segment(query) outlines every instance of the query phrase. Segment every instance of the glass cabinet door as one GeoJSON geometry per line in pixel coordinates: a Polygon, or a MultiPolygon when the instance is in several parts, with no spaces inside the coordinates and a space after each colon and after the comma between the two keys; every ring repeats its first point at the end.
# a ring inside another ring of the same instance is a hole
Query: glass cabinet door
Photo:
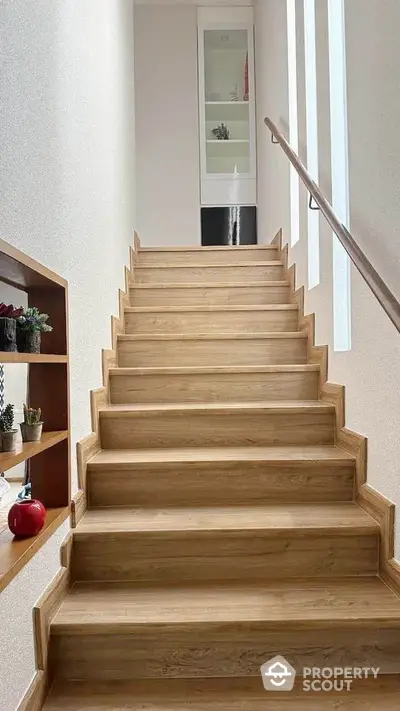
{"type": "Polygon", "coordinates": [[[248,29],[203,29],[204,73],[204,108],[205,172],[210,175],[225,174],[249,174],[251,169],[250,120],[249,103],[250,99],[249,86],[249,44],[248,29]]]}

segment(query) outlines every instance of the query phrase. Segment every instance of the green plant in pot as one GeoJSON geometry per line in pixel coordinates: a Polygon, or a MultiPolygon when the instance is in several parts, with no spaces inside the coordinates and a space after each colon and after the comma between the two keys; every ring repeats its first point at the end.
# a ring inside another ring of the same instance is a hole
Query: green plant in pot
{"type": "Polygon", "coordinates": [[[41,334],[45,332],[49,332],[53,330],[51,326],[47,322],[49,315],[40,312],[38,308],[34,307],[27,307],[17,320],[17,343],[19,352],[34,353],[40,353],[41,343],[41,334]]]}
{"type": "Polygon", "coordinates": [[[0,424],[2,448],[3,452],[11,452],[17,449],[17,438],[18,430],[13,427],[14,423],[14,407],[12,404],[8,404],[1,413],[0,418],[0,424]]]}
{"type": "Polygon", "coordinates": [[[16,319],[22,315],[23,311],[23,307],[15,308],[12,304],[6,305],[3,301],[0,305],[0,351],[11,352],[17,352],[16,333],[17,323],[16,319]]]}
{"type": "Polygon", "coordinates": [[[43,422],[41,419],[41,409],[31,408],[24,404],[24,422],[20,423],[21,433],[23,442],[27,442],[40,441],[42,434],[43,422]]]}

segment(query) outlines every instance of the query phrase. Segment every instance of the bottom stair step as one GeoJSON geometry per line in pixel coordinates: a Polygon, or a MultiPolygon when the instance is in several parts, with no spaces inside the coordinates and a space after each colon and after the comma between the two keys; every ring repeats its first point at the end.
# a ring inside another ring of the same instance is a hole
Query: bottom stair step
{"type": "Polygon", "coordinates": [[[326,711],[399,711],[400,677],[394,675],[353,682],[351,692],[316,693],[303,691],[301,681],[297,682],[292,692],[268,692],[263,689],[260,676],[252,678],[222,678],[198,680],[156,680],[136,682],[98,683],[72,682],[55,684],[45,705],[43,711],[321,711],[321,707],[326,711]]]}
{"type": "Polygon", "coordinates": [[[400,673],[400,600],[380,579],[360,578],[320,581],[272,582],[266,585],[213,583],[208,585],[149,587],[126,584],[75,584],[51,623],[50,660],[59,678],[106,681],[179,676],[183,678],[257,676],[261,665],[278,654],[283,655],[295,668],[336,666],[379,667],[382,673],[400,673]]]}

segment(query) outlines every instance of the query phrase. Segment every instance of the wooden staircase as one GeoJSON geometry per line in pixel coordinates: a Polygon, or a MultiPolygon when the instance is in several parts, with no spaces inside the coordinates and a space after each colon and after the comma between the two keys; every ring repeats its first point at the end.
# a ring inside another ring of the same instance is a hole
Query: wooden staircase
{"type": "Polygon", "coordinates": [[[329,398],[321,399],[324,377],[323,366],[310,357],[312,346],[279,244],[266,247],[140,250],[124,316],[125,332],[118,336],[117,361],[108,371],[109,401],[98,409],[101,449],[88,461],[86,487],[88,509],[74,531],[71,561],[71,588],[50,624],[50,664],[55,683],[44,708],[48,711],[320,711],[321,707],[357,711],[398,711],[400,695],[400,598],[379,575],[383,533],[378,523],[355,502],[357,457],[339,445],[337,409],[329,398]],[[293,692],[273,693],[263,690],[259,666],[280,653],[295,667],[381,667],[380,680],[358,680],[351,693],[305,693],[299,679],[293,692]]]}

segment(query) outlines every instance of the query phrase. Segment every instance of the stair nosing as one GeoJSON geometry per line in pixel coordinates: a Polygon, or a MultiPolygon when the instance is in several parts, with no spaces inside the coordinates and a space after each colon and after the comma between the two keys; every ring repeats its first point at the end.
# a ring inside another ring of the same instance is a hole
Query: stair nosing
{"type": "Polygon", "coordinates": [[[317,364],[297,364],[289,365],[285,365],[247,366],[166,366],[144,367],[112,367],[108,370],[111,376],[133,375],[171,375],[222,374],[241,374],[296,373],[319,372],[321,367],[317,364]]]}
{"type": "Polygon", "coordinates": [[[235,288],[263,288],[290,287],[290,282],[286,280],[277,280],[273,281],[263,281],[241,282],[212,282],[180,283],[167,282],[161,283],[140,283],[130,282],[129,289],[157,289],[159,290],[172,288],[183,289],[194,289],[198,288],[202,289],[235,288]]]}
{"type": "Polygon", "coordinates": [[[101,418],[141,417],[160,413],[165,414],[210,412],[214,414],[253,413],[257,412],[262,413],[283,414],[287,413],[330,414],[335,413],[335,406],[331,403],[318,400],[296,401],[256,401],[242,402],[238,401],[224,402],[210,402],[188,403],[184,402],[166,403],[147,403],[111,404],[100,407],[98,411],[101,418]]]}
{"type": "Polygon", "coordinates": [[[299,311],[298,304],[286,303],[280,304],[252,305],[176,305],[160,306],[156,305],[144,306],[124,306],[125,313],[198,313],[237,312],[241,313],[254,312],[272,312],[299,311]]]}
{"type": "Polygon", "coordinates": [[[308,340],[308,333],[305,331],[279,331],[275,332],[240,332],[206,333],[152,333],[118,334],[116,339],[121,341],[148,340],[153,340],[157,341],[162,340],[250,340],[261,339],[265,340],[270,339],[295,339],[308,340]]]}

